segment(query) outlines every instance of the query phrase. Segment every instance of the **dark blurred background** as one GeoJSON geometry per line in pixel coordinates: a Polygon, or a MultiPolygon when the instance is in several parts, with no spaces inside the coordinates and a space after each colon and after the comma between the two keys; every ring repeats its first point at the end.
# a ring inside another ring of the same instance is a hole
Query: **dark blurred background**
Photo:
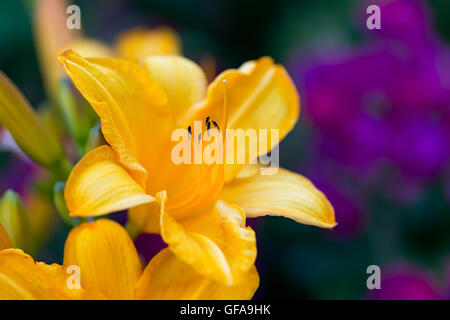
{"type": "MultiPolygon", "coordinates": [[[[302,115],[295,129],[280,145],[281,166],[303,174],[315,182],[334,205],[339,226],[330,232],[279,218],[265,218],[254,222],[258,244],[258,268],[262,282],[255,298],[324,299],[380,299],[411,298],[445,299],[450,297],[450,169],[449,162],[450,114],[450,2],[443,0],[424,1],[406,0],[379,1],[331,0],[290,1],[282,0],[177,1],[173,0],[137,1],[86,1],[74,1],[81,9],[82,33],[112,43],[119,32],[134,26],[170,26],[181,36],[184,55],[198,62],[206,57],[215,59],[217,71],[237,67],[245,61],[267,55],[285,66],[299,88],[302,102],[302,115]],[[367,267],[374,264],[381,267],[382,289],[371,291],[366,288],[367,267]],[[381,30],[368,30],[366,7],[377,3],[381,8],[381,30]]],[[[45,98],[32,32],[31,11],[32,1],[0,1],[0,69],[14,81],[34,106],[38,106],[45,98]]],[[[0,189],[12,188],[21,191],[20,181],[27,171],[8,150],[0,153],[0,189]]],[[[64,237],[56,237],[54,248],[61,249],[64,237]]]]}

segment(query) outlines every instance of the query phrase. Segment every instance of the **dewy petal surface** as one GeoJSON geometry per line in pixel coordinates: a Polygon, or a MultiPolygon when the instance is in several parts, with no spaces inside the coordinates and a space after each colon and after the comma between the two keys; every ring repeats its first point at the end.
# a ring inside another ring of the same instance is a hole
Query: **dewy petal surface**
{"type": "Polygon", "coordinates": [[[167,96],[155,80],[151,79],[145,70],[136,64],[125,60],[106,58],[84,58],[69,49],[59,56],[60,62],[78,89],[89,102],[101,119],[102,132],[105,138],[117,155],[120,162],[130,170],[132,175],[144,187],[147,174],[146,168],[154,168],[162,150],[167,144],[172,127],[171,113],[167,103],[167,96]]]}
{"type": "Polygon", "coordinates": [[[153,201],[154,198],[146,194],[144,190],[128,173],[121,165],[112,150],[109,146],[103,145],[87,153],[74,168],[68,178],[64,193],[66,204],[72,216],[96,216],[113,212],[125,209],[153,201]]]}
{"type": "Polygon", "coordinates": [[[134,288],[142,272],[142,267],[136,250],[132,241],[125,230],[117,223],[113,221],[104,219],[100,219],[95,222],[89,223],[84,223],[71,231],[66,241],[64,253],[64,266],[75,265],[80,266],[81,272],[81,280],[82,286],[91,286],[99,289],[104,296],[108,299],[129,299],[133,298],[134,292],[134,288]]]}
{"type": "Polygon", "coordinates": [[[236,203],[244,209],[247,217],[255,217],[267,215],[287,217],[301,223],[327,228],[333,228],[336,224],[335,219],[334,210],[324,194],[320,191],[306,178],[300,175],[280,168],[277,174],[271,175],[262,175],[258,174],[248,178],[240,179],[236,179],[226,185],[221,193],[220,198],[232,203],[236,203]]]}
{"type": "Polygon", "coordinates": [[[156,255],[149,263],[140,279],[136,288],[136,299],[159,299],[163,300],[170,299],[184,299],[191,300],[195,299],[206,300],[217,300],[226,299],[232,300],[251,299],[259,285],[259,277],[255,267],[253,267],[244,275],[243,280],[240,284],[233,286],[227,286],[215,281],[210,277],[205,276],[198,273],[189,265],[177,258],[170,250],[166,248],[156,255]]]}
{"type": "Polygon", "coordinates": [[[116,43],[116,51],[118,56],[131,61],[142,62],[147,56],[154,55],[162,55],[181,54],[181,41],[176,33],[172,30],[163,26],[162,28],[151,29],[139,28],[128,30],[120,34],[116,43]]]}
{"type": "Polygon", "coordinates": [[[192,266],[196,272],[212,277],[216,281],[228,285],[234,285],[243,281],[243,275],[247,273],[253,265],[256,258],[256,242],[255,235],[252,229],[245,226],[245,214],[239,207],[229,205],[225,202],[219,201],[210,208],[202,212],[177,221],[172,217],[166,208],[165,192],[157,194],[161,204],[161,216],[160,225],[162,238],[168,244],[169,248],[179,259],[192,266]]]}
{"type": "MultiPolygon", "coordinates": [[[[258,141],[262,138],[258,129],[267,129],[267,143],[258,146],[257,156],[264,154],[272,149],[275,145],[271,143],[271,129],[278,129],[280,141],[291,131],[298,119],[300,108],[299,97],[295,86],[286,71],[282,66],[274,64],[271,58],[266,57],[253,61],[246,62],[237,70],[228,70],[219,75],[210,86],[210,90],[222,85],[225,79],[228,110],[228,117],[227,128],[247,130],[252,129],[256,130],[258,141]]],[[[245,154],[246,161],[252,161],[249,155],[249,148],[235,142],[234,147],[227,143],[227,154],[234,154],[234,164],[225,164],[225,178],[227,182],[235,177],[243,166],[236,161],[241,153],[245,154]]]]}
{"type": "Polygon", "coordinates": [[[69,289],[67,285],[67,280],[70,274],[65,273],[63,267],[55,264],[51,265],[47,265],[43,263],[37,263],[28,255],[17,249],[6,249],[0,251],[0,299],[40,299],[50,299],[54,300],[65,299],[99,299],[103,297],[94,289],[69,289]]]}

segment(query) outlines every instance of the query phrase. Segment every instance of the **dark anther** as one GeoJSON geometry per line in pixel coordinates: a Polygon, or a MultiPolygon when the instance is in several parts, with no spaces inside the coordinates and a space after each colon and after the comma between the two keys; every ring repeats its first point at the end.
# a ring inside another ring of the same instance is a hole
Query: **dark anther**
{"type": "Polygon", "coordinates": [[[211,128],[211,122],[207,122],[207,133],[209,137],[210,126],[211,128]]]}
{"type": "Polygon", "coordinates": [[[205,121],[206,125],[207,123],[207,126],[210,121],[210,117],[208,116],[205,121]]]}
{"type": "Polygon", "coordinates": [[[189,138],[192,134],[191,126],[188,126],[188,130],[189,138]]]}
{"type": "Polygon", "coordinates": [[[216,121],[213,120],[212,122],[215,127],[220,131],[219,125],[218,125],[216,121]]]}

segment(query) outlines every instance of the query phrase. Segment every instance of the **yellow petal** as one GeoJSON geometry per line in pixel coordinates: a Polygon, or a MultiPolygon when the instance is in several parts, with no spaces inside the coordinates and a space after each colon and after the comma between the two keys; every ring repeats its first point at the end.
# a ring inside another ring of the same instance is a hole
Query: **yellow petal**
{"type": "Polygon", "coordinates": [[[153,201],[153,202],[134,207],[128,210],[128,217],[137,228],[141,231],[147,233],[160,233],[160,217],[161,207],[159,201],[153,201]]]}
{"type": "Polygon", "coordinates": [[[249,165],[245,165],[238,173],[235,178],[238,179],[242,179],[249,178],[259,173],[260,173],[260,166],[257,164],[247,164],[249,165]]]}
{"type": "Polygon", "coordinates": [[[0,225],[0,250],[10,248],[14,247],[13,246],[8,234],[2,225],[1,223],[0,225]]]}
{"type": "Polygon", "coordinates": [[[335,219],[334,210],[324,194],[317,189],[308,179],[300,175],[280,168],[276,174],[272,175],[264,175],[258,174],[246,179],[236,179],[226,185],[221,193],[220,198],[240,206],[244,209],[247,217],[257,217],[266,215],[279,216],[283,216],[304,224],[327,228],[333,228],[336,224],[335,219]]]}
{"type": "Polygon", "coordinates": [[[149,180],[146,193],[153,194],[162,188],[167,188],[167,191],[170,196],[167,207],[173,217],[177,219],[191,215],[212,203],[214,203],[223,187],[223,165],[215,163],[210,165],[204,164],[185,164],[175,165],[170,158],[164,158],[168,160],[161,166],[161,170],[153,174],[149,180]]]}
{"type": "Polygon", "coordinates": [[[179,259],[192,266],[196,272],[212,277],[216,281],[228,285],[233,285],[243,281],[243,277],[250,269],[256,258],[256,242],[255,235],[252,229],[245,226],[245,215],[239,207],[229,205],[219,200],[215,206],[203,212],[178,221],[174,219],[166,209],[166,195],[163,191],[156,196],[162,201],[160,226],[162,239],[168,244],[169,248],[179,259]]]}
{"type": "Polygon", "coordinates": [[[255,267],[251,268],[244,277],[243,283],[233,286],[227,286],[214,281],[212,278],[196,273],[192,267],[178,259],[170,250],[166,248],[156,255],[149,263],[140,279],[136,288],[136,299],[179,300],[243,300],[252,298],[259,285],[259,277],[255,267]]]}
{"type": "MultiPolygon", "coordinates": [[[[237,70],[228,70],[219,75],[210,86],[214,87],[222,84],[223,80],[226,80],[228,115],[227,128],[247,130],[251,129],[256,130],[257,138],[261,139],[259,129],[267,129],[267,143],[258,146],[257,155],[265,154],[277,144],[271,142],[271,129],[279,129],[279,140],[281,141],[294,126],[298,119],[300,108],[298,93],[288,74],[282,66],[274,64],[271,58],[267,57],[245,63],[237,70]]],[[[234,178],[243,166],[242,164],[236,164],[240,154],[244,154],[247,162],[252,161],[255,155],[249,155],[249,148],[236,141],[234,147],[227,142],[227,154],[234,154],[235,164],[225,164],[225,180],[229,181],[234,178]]]]}
{"type": "Polygon", "coordinates": [[[143,64],[150,75],[153,78],[163,87],[168,96],[170,106],[174,115],[180,117],[190,107],[201,100],[205,98],[206,93],[207,81],[204,73],[198,65],[191,61],[180,56],[172,55],[160,56],[150,56],[144,59],[143,64]]]}
{"type": "Polygon", "coordinates": [[[126,31],[119,35],[117,39],[116,46],[117,55],[122,58],[132,61],[141,61],[146,57],[152,55],[179,54],[181,53],[181,42],[177,34],[168,28],[163,27],[151,30],[143,28],[137,28],[126,31]]]}
{"type": "Polygon", "coordinates": [[[97,289],[108,299],[129,299],[133,297],[134,293],[134,288],[142,272],[142,267],[136,250],[132,241],[125,230],[117,223],[113,221],[104,219],[100,219],[95,222],[89,223],[84,223],[71,231],[66,241],[64,252],[64,266],[76,265],[80,267],[81,273],[81,282],[82,286],[99,288],[97,289]]]}
{"type": "Polygon", "coordinates": [[[85,155],[72,171],[67,181],[64,193],[67,207],[72,216],[96,216],[121,210],[149,202],[154,201],[154,198],[146,194],[142,187],[136,182],[131,177],[125,169],[121,166],[113,152],[109,146],[104,145],[97,148],[85,155]]]}
{"type": "Polygon", "coordinates": [[[43,263],[37,263],[28,255],[17,249],[6,249],[0,251],[0,299],[37,299],[41,300],[46,299],[99,299],[102,297],[94,288],[82,289],[71,289],[67,286],[67,282],[70,275],[65,272],[63,267],[55,264],[51,265],[47,265],[43,263]]]}
{"type": "Polygon", "coordinates": [[[0,122],[11,134],[15,141],[28,156],[38,163],[48,168],[54,169],[62,157],[62,150],[58,141],[47,128],[42,120],[16,86],[0,71],[0,122]]]}
{"type": "Polygon", "coordinates": [[[147,174],[146,168],[153,168],[158,161],[162,148],[166,146],[172,127],[170,110],[167,104],[167,96],[157,83],[151,79],[145,70],[134,63],[123,60],[107,58],[83,58],[70,50],[60,55],[60,62],[78,89],[89,102],[101,119],[101,124],[103,135],[118,157],[119,161],[128,168],[135,179],[144,187],[147,174]]]}

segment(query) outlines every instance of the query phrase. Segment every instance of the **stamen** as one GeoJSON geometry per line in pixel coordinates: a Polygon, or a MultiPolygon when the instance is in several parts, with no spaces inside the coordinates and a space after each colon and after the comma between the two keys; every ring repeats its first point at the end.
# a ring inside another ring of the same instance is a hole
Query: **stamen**
{"type": "Polygon", "coordinates": [[[220,131],[219,125],[218,125],[216,121],[213,120],[212,122],[215,127],[220,131]]]}
{"type": "MultiPolygon", "coordinates": [[[[210,135],[209,130],[210,132],[211,122],[207,122],[207,131],[208,137],[210,135]]],[[[209,118],[208,116],[207,120],[209,118]]]]}

